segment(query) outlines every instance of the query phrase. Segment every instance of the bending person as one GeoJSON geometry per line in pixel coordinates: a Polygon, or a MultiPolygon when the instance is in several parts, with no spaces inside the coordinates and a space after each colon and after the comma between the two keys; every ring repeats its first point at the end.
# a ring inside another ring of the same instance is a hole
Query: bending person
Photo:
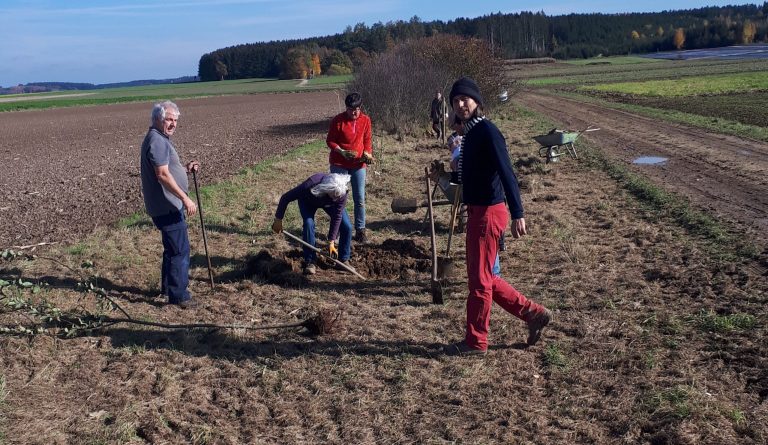
{"type": "MultiPolygon", "coordinates": [[[[310,245],[315,246],[315,215],[317,210],[321,208],[328,214],[331,220],[328,233],[329,247],[329,254],[350,267],[352,228],[345,207],[347,200],[348,185],[350,178],[348,174],[315,173],[300,184],[281,196],[272,226],[272,230],[276,233],[281,233],[283,229],[282,221],[288,205],[293,201],[297,201],[299,209],[303,222],[302,237],[304,241],[310,245]],[[335,245],[338,239],[338,247],[335,245]]],[[[316,273],[317,252],[303,245],[303,262],[302,266],[304,275],[311,275],[316,273]]]]}

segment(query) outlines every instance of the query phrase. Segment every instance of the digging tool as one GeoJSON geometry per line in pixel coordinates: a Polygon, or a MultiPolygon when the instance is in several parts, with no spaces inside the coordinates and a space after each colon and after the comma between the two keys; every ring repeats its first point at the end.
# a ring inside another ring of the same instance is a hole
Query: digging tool
{"type": "Polygon", "coordinates": [[[450,257],[451,243],[456,224],[456,220],[461,202],[461,196],[462,190],[460,184],[455,191],[453,206],[451,210],[451,216],[449,234],[447,244],[446,253],[446,257],[450,257]]]}
{"type": "MultiPolygon", "coordinates": [[[[427,207],[428,203],[425,201],[420,201],[415,198],[405,198],[399,197],[392,200],[391,207],[392,211],[396,213],[406,214],[407,213],[412,213],[421,208],[427,207]]],[[[440,201],[436,201],[431,204],[434,206],[448,205],[452,203],[447,200],[442,200],[440,201]]]]}
{"type": "Polygon", "coordinates": [[[211,288],[213,290],[215,285],[213,275],[210,256],[208,251],[207,242],[207,238],[204,224],[203,215],[203,210],[201,204],[199,192],[199,187],[198,182],[196,176],[196,171],[192,169],[193,178],[195,186],[195,190],[201,226],[205,252],[207,260],[208,269],[211,288]]]}
{"type": "Polygon", "coordinates": [[[362,279],[362,280],[366,280],[366,278],[357,272],[355,269],[325,253],[325,252],[318,248],[309,244],[302,239],[290,233],[285,230],[281,230],[283,234],[318,253],[331,260],[336,264],[342,267],[346,270],[362,279]]]}
{"type": "Polygon", "coordinates": [[[443,304],[443,293],[441,284],[438,278],[438,265],[436,239],[435,233],[433,205],[432,206],[431,183],[428,172],[428,168],[425,168],[426,188],[430,226],[432,262],[431,291],[433,304],[443,304]]]}

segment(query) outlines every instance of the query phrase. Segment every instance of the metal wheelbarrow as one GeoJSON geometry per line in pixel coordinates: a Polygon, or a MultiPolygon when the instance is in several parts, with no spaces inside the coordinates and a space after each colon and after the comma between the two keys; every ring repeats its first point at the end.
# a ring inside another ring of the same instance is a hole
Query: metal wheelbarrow
{"type": "Polygon", "coordinates": [[[534,140],[542,146],[539,149],[539,155],[545,158],[547,163],[554,162],[558,162],[560,157],[564,154],[569,154],[573,159],[578,159],[578,155],[574,144],[581,134],[588,132],[600,130],[590,126],[585,129],[580,131],[560,130],[553,128],[549,133],[533,137],[534,140]]]}

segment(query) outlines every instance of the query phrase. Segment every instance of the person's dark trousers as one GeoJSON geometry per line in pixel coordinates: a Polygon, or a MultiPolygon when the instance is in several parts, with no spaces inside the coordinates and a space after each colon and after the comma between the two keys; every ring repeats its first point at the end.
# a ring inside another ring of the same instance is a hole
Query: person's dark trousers
{"type": "Polygon", "coordinates": [[[161,232],[164,250],[161,273],[162,281],[162,293],[167,295],[171,304],[178,304],[191,298],[187,288],[189,279],[188,274],[190,262],[190,246],[185,218],[182,210],[169,214],[152,218],[155,225],[161,232]]]}
{"type": "MultiPolygon", "coordinates": [[[[315,232],[315,216],[316,210],[307,205],[303,200],[297,200],[299,208],[303,220],[302,239],[311,246],[315,246],[316,239],[315,232]]],[[[339,230],[339,260],[343,262],[349,260],[351,253],[352,226],[345,208],[342,213],[342,219],[339,230]]],[[[316,263],[317,257],[317,252],[305,246],[303,246],[303,259],[305,264],[316,263]]]]}

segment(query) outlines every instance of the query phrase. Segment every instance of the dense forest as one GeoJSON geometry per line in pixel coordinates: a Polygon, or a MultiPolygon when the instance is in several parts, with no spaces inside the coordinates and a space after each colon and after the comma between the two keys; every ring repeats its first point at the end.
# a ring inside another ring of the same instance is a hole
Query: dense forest
{"type": "Polygon", "coordinates": [[[586,58],[598,56],[637,54],[660,51],[707,48],[768,41],[768,1],[761,6],[755,4],[648,13],[604,14],[573,14],[549,17],[542,12],[537,13],[493,14],[475,18],[461,18],[447,22],[437,21],[424,22],[417,17],[405,21],[349,26],[343,33],[315,38],[244,44],[216,50],[200,57],[198,75],[202,81],[262,77],[304,78],[320,74],[345,74],[353,72],[367,60],[403,42],[443,34],[480,38],[488,42],[498,57],[507,58],[553,57],[559,59],[586,58]]]}

